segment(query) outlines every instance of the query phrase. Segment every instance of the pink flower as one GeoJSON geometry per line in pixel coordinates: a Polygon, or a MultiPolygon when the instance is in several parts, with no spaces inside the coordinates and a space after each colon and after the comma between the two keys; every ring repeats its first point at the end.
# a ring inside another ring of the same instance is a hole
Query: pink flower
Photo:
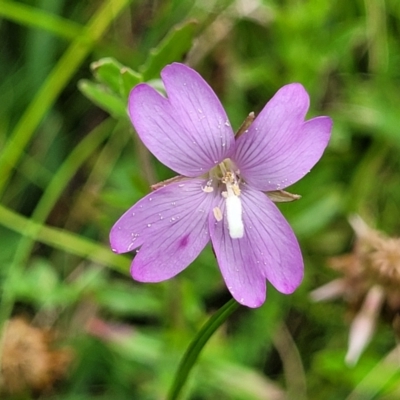
{"type": "Polygon", "coordinates": [[[139,84],[130,92],[129,111],[133,125],[144,144],[165,165],[185,177],[158,189],[140,200],[117,221],[110,233],[111,246],[114,252],[125,253],[141,247],[132,264],[131,273],[134,279],[144,282],[159,282],[173,277],[193,262],[206,245],[211,240],[222,275],[231,294],[238,302],[250,307],[259,307],[266,299],[266,280],[282,293],[291,294],[302,281],[304,268],[300,248],[293,231],[276,206],[263,192],[283,189],[302,178],[320,158],[329,141],[332,123],[329,117],[319,117],[304,121],[309,105],[309,98],[304,88],[297,83],[284,86],[272,98],[247,130],[236,139],[224,109],[213,91],[197,72],[182,64],[175,63],[165,67],[161,74],[168,98],[164,97],[148,84],[139,84]]]}

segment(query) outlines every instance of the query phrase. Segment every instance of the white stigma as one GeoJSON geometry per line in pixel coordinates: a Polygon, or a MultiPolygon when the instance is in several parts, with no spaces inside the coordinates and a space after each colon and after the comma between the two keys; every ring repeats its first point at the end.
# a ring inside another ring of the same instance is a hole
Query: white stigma
{"type": "Polygon", "coordinates": [[[244,231],[244,227],[242,217],[242,204],[239,195],[235,194],[234,188],[229,184],[227,184],[227,188],[226,207],[228,227],[230,236],[233,239],[238,239],[243,237],[244,231]]]}

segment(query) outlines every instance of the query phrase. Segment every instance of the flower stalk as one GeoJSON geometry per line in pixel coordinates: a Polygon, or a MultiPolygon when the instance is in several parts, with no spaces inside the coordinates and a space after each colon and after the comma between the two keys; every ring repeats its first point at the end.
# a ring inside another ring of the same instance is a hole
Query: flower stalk
{"type": "Polygon", "coordinates": [[[203,348],[214,333],[229,317],[234,312],[238,309],[239,305],[234,299],[231,299],[210,318],[194,338],[187,349],[179,365],[169,392],[166,400],[177,400],[186,381],[203,348]]]}

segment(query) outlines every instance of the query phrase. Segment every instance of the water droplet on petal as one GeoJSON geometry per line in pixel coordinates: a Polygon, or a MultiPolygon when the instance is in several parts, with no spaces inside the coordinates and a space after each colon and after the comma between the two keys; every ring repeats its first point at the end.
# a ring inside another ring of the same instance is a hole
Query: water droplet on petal
{"type": "Polygon", "coordinates": [[[225,126],[230,127],[230,124],[228,120],[226,121],[225,122],[225,126]]]}
{"type": "Polygon", "coordinates": [[[152,200],[151,196],[149,199],[150,203],[152,200]]]}
{"type": "Polygon", "coordinates": [[[178,187],[180,187],[180,188],[185,186],[183,185],[185,184],[179,184],[178,187]]]}
{"type": "Polygon", "coordinates": [[[147,227],[151,227],[153,225],[149,223],[148,225],[147,223],[147,227]]]}

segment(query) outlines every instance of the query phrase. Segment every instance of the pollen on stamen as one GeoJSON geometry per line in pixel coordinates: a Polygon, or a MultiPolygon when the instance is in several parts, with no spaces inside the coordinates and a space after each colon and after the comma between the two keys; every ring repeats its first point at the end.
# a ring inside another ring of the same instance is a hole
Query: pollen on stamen
{"type": "Polygon", "coordinates": [[[202,189],[204,192],[209,193],[213,192],[213,190],[214,190],[212,186],[204,186],[202,189]]]}
{"type": "Polygon", "coordinates": [[[213,213],[215,218],[217,222],[220,222],[222,219],[223,218],[221,209],[218,207],[214,207],[213,209],[213,213]]]}
{"type": "Polygon", "coordinates": [[[235,195],[238,196],[241,194],[241,191],[238,185],[232,185],[232,189],[235,195]]]}

